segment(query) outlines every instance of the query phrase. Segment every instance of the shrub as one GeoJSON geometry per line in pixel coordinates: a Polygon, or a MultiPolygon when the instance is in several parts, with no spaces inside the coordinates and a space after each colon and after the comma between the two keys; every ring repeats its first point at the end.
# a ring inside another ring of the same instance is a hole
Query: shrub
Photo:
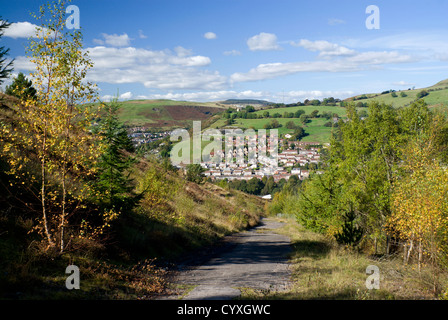
{"type": "Polygon", "coordinates": [[[424,97],[429,95],[429,93],[425,90],[423,90],[417,93],[417,98],[420,99],[424,97]]]}

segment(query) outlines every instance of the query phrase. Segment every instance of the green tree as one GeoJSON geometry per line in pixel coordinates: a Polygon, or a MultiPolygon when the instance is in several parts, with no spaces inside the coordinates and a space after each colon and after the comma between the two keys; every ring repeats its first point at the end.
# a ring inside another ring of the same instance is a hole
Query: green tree
{"type": "Polygon", "coordinates": [[[356,225],[356,215],[354,211],[350,210],[344,214],[344,220],[343,224],[339,233],[335,234],[335,238],[338,243],[346,245],[354,246],[358,244],[362,239],[363,233],[362,229],[356,225]]]}
{"type": "Polygon", "coordinates": [[[342,214],[345,203],[342,200],[342,186],[338,178],[338,172],[334,168],[330,168],[322,175],[315,174],[310,176],[307,180],[303,182],[298,194],[290,207],[291,213],[296,215],[298,222],[308,229],[321,233],[329,235],[333,235],[339,232],[342,224],[342,214]]]}
{"type": "Polygon", "coordinates": [[[26,100],[29,99],[34,100],[36,96],[36,90],[32,85],[32,81],[27,79],[22,72],[20,72],[17,77],[15,77],[11,85],[7,86],[5,92],[6,94],[14,96],[20,99],[26,100]]]}
{"type": "Polygon", "coordinates": [[[312,117],[310,118],[317,118],[318,116],[319,110],[316,110],[312,111],[310,116],[312,117]]]}
{"type": "Polygon", "coordinates": [[[285,126],[287,127],[285,128],[292,129],[296,129],[297,127],[297,125],[293,122],[295,121],[288,121],[285,126]]]}
{"type": "Polygon", "coordinates": [[[356,214],[360,226],[367,236],[371,237],[376,242],[388,239],[384,227],[387,219],[390,214],[390,192],[399,161],[399,151],[397,146],[403,143],[397,110],[384,104],[372,103],[369,107],[369,117],[362,122],[353,105],[347,107],[348,121],[341,125],[339,139],[331,142],[334,147],[331,154],[333,163],[337,163],[341,182],[344,187],[343,194],[344,202],[350,205],[356,214]]]}
{"type": "Polygon", "coordinates": [[[263,195],[272,194],[275,188],[276,188],[276,184],[274,180],[273,176],[269,176],[269,178],[267,178],[263,188],[261,191],[261,195],[263,195]]]}
{"type": "Polygon", "coordinates": [[[302,114],[300,117],[300,121],[304,124],[308,123],[312,120],[310,120],[310,116],[305,114],[302,114]]]}
{"type": "Polygon", "coordinates": [[[255,108],[253,106],[249,105],[247,105],[245,109],[247,111],[245,112],[251,113],[249,112],[254,112],[255,110],[255,108]]]}
{"type": "Polygon", "coordinates": [[[247,191],[248,193],[257,195],[260,194],[261,190],[262,190],[263,186],[262,182],[257,178],[253,177],[255,178],[251,178],[248,182],[247,180],[247,191]]]}
{"type": "Polygon", "coordinates": [[[300,118],[301,115],[306,113],[305,112],[305,111],[301,109],[297,110],[294,114],[294,118],[300,118]]]}
{"type": "Polygon", "coordinates": [[[137,196],[132,194],[133,184],[130,178],[130,168],[135,163],[135,159],[131,155],[135,150],[131,140],[128,135],[126,130],[118,119],[118,113],[120,106],[116,97],[109,103],[103,103],[103,111],[105,115],[100,121],[94,132],[100,135],[105,146],[105,150],[101,155],[99,160],[94,189],[100,194],[99,204],[106,210],[114,210],[118,214],[126,209],[131,210],[138,200],[137,196]]]}
{"type": "MultiPolygon", "coordinates": [[[[6,62],[6,56],[7,58],[9,52],[9,48],[4,48],[6,47],[2,46],[0,48],[0,85],[3,83],[4,79],[8,78],[12,70],[13,70],[12,65],[14,60],[8,61],[10,62],[6,62]]],[[[4,33],[4,30],[8,28],[11,24],[7,20],[3,20],[0,15],[0,40],[4,33]]]]}
{"type": "Polygon", "coordinates": [[[305,131],[302,127],[299,126],[294,130],[293,137],[290,139],[295,140],[299,140],[303,137],[307,135],[305,131]]]}
{"type": "Polygon", "coordinates": [[[277,119],[272,119],[274,120],[271,120],[270,124],[271,128],[278,128],[282,126],[277,119]]]}
{"type": "Polygon", "coordinates": [[[186,179],[189,181],[197,183],[201,183],[203,180],[203,174],[204,170],[201,166],[200,164],[190,164],[187,166],[186,179]]]}
{"type": "Polygon", "coordinates": [[[421,90],[421,91],[417,93],[416,97],[419,99],[423,98],[424,97],[429,95],[429,93],[425,90],[421,90]]]}

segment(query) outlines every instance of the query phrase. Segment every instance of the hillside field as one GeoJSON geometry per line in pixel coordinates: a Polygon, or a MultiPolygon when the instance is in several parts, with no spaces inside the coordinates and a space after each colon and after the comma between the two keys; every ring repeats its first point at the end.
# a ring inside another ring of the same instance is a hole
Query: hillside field
{"type": "Polygon", "coordinates": [[[353,100],[363,95],[356,96],[345,100],[346,101],[355,101],[355,103],[359,102],[368,103],[372,101],[377,101],[383,103],[389,104],[397,108],[400,107],[410,105],[413,101],[417,100],[417,94],[423,90],[425,90],[430,94],[422,98],[428,105],[433,107],[437,106],[441,106],[446,107],[448,104],[448,80],[443,80],[432,86],[426,88],[422,88],[411,90],[401,90],[395,92],[398,97],[393,97],[391,93],[384,94],[378,93],[365,94],[368,99],[353,100]]]}
{"type": "MultiPolygon", "coordinates": [[[[302,141],[324,143],[329,142],[332,128],[330,127],[326,127],[323,125],[332,119],[328,120],[324,118],[313,118],[310,122],[305,125],[302,124],[299,118],[275,118],[282,126],[278,130],[279,134],[282,135],[288,133],[292,133],[294,130],[286,128],[286,124],[290,121],[292,121],[298,126],[302,126],[308,135],[302,138],[302,141]]],[[[346,117],[346,109],[338,106],[296,106],[298,107],[279,108],[267,109],[254,112],[257,114],[263,114],[263,112],[268,111],[272,114],[277,113],[283,114],[285,112],[294,112],[298,110],[304,110],[307,115],[311,114],[312,111],[319,110],[319,113],[328,112],[338,114],[338,116],[342,118],[346,117]]],[[[252,128],[256,130],[263,129],[264,125],[271,122],[274,118],[252,119],[243,119],[237,118],[231,127],[246,129],[252,128]]],[[[221,128],[225,127],[225,119],[219,119],[210,126],[212,128],[221,128]]]]}
{"type": "Polygon", "coordinates": [[[211,102],[204,103],[196,102],[179,101],[169,100],[130,100],[119,103],[121,106],[119,116],[120,121],[129,126],[145,126],[159,130],[171,130],[175,128],[191,126],[193,120],[207,121],[215,114],[223,111],[224,107],[217,103],[211,102]]]}

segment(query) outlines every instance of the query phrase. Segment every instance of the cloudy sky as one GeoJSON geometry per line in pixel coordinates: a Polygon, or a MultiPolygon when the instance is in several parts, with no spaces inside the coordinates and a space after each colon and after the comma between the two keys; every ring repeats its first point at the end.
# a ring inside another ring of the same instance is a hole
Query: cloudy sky
{"type": "MultiPolygon", "coordinates": [[[[267,0],[175,0],[124,1],[110,0],[74,0],[70,3],[79,7],[81,29],[84,36],[84,45],[95,65],[87,77],[97,83],[103,98],[118,94],[124,99],[167,99],[205,101],[233,98],[250,98],[289,103],[306,99],[330,97],[343,98],[362,93],[425,87],[448,78],[448,0],[409,1],[319,0],[307,1],[267,0]],[[374,4],[379,10],[379,19],[372,19],[374,12],[365,9],[374,4]]],[[[38,11],[41,1],[25,0],[8,1],[8,7],[2,6],[1,17],[13,23],[0,40],[0,45],[11,49],[10,57],[15,58],[14,73],[31,71],[32,65],[26,56],[25,50],[36,23],[29,13],[38,11]]]]}

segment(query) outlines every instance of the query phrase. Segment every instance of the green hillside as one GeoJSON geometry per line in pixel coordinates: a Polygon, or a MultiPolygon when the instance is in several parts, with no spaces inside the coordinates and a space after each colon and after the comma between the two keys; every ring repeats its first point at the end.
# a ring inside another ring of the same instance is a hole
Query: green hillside
{"type": "MultiPolygon", "coordinates": [[[[329,142],[332,128],[323,125],[328,122],[333,120],[332,119],[320,118],[312,118],[304,126],[299,118],[275,118],[282,126],[278,128],[279,134],[293,133],[294,130],[286,128],[286,124],[291,121],[297,126],[302,126],[308,135],[302,138],[302,141],[324,143],[329,142]]],[[[325,112],[329,112],[333,114],[337,114],[340,118],[344,118],[346,114],[346,109],[339,106],[301,106],[266,109],[253,112],[258,115],[263,115],[264,112],[268,111],[272,117],[276,112],[282,115],[285,112],[293,113],[299,110],[304,110],[306,115],[310,115],[314,110],[318,110],[320,115],[325,112]]],[[[265,125],[271,122],[274,118],[250,119],[245,119],[237,118],[232,126],[237,128],[246,129],[252,128],[256,130],[263,129],[265,125]]],[[[209,127],[213,128],[226,128],[225,124],[226,120],[221,118],[215,122],[209,127]]]]}
{"type": "Polygon", "coordinates": [[[145,126],[159,130],[169,130],[178,127],[184,127],[191,126],[191,121],[196,120],[207,121],[215,114],[223,111],[225,107],[219,103],[211,102],[204,103],[198,102],[179,101],[169,100],[130,100],[122,102],[119,115],[120,120],[125,124],[129,126],[145,126]]]}
{"type": "Polygon", "coordinates": [[[368,103],[372,101],[384,102],[385,103],[397,107],[408,106],[414,101],[418,99],[418,94],[424,90],[429,94],[421,98],[430,106],[448,106],[448,79],[439,82],[431,87],[408,90],[410,89],[384,93],[373,93],[360,95],[346,99],[345,102],[352,101],[356,103],[362,102],[363,103],[368,103]]]}
{"type": "MultiPolygon", "coordinates": [[[[156,131],[169,130],[180,127],[187,128],[192,127],[192,121],[202,121],[202,128],[226,128],[226,121],[220,115],[233,103],[246,104],[264,102],[263,110],[259,110],[254,112],[258,117],[266,111],[270,113],[271,118],[253,119],[246,119],[236,118],[232,127],[244,129],[252,128],[256,130],[263,129],[265,125],[272,121],[272,115],[276,113],[282,115],[286,112],[291,113],[301,109],[309,116],[314,110],[318,110],[320,114],[329,112],[337,115],[341,118],[345,118],[346,110],[343,106],[317,106],[311,105],[283,107],[265,105],[267,101],[246,99],[242,100],[230,99],[225,101],[209,102],[199,102],[164,100],[131,100],[122,102],[119,116],[121,121],[129,126],[146,126],[156,131]]],[[[421,98],[431,107],[444,108],[448,106],[448,79],[429,87],[411,90],[392,91],[381,93],[375,93],[363,94],[343,100],[343,104],[350,102],[366,105],[373,101],[389,104],[397,108],[410,105],[413,101],[417,100],[422,91],[426,91],[427,95],[421,98]]],[[[287,122],[292,121],[298,126],[303,126],[307,134],[302,140],[322,143],[329,142],[332,128],[324,125],[330,120],[322,118],[311,118],[309,122],[303,125],[299,118],[290,118],[276,117],[277,121],[282,125],[279,129],[280,134],[292,133],[294,131],[285,127],[287,122]]],[[[368,110],[360,105],[359,109],[368,110]]]]}

